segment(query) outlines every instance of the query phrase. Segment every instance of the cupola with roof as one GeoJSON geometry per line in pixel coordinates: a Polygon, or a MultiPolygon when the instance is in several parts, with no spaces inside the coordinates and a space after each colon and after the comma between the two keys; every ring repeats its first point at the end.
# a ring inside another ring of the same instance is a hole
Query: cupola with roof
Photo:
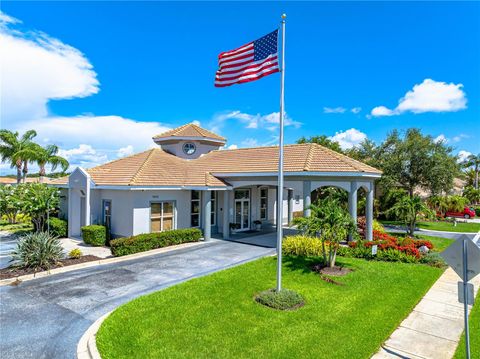
{"type": "Polygon", "coordinates": [[[190,159],[195,159],[213,150],[217,150],[225,145],[226,139],[193,123],[190,123],[179,127],[157,135],[152,138],[156,144],[160,145],[163,150],[181,158],[190,159]]]}

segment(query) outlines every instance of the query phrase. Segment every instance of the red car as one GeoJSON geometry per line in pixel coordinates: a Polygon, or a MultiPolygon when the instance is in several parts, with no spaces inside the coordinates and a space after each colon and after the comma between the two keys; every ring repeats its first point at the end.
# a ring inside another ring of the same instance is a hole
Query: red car
{"type": "Polygon", "coordinates": [[[445,215],[445,217],[462,217],[466,219],[473,218],[475,217],[475,212],[473,208],[465,207],[463,211],[461,212],[455,212],[447,211],[445,215]]]}

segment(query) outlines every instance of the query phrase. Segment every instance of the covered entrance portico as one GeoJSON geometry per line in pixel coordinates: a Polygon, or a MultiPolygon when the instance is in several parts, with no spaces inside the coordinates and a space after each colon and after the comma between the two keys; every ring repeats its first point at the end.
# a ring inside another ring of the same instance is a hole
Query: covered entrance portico
{"type": "MultiPolygon", "coordinates": [[[[295,216],[311,216],[309,208],[312,202],[312,192],[321,187],[334,186],[342,189],[348,192],[348,209],[355,222],[357,218],[357,197],[358,191],[361,187],[366,193],[366,238],[372,241],[373,229],[373,213],[374,181],[379,178],[380,174],[356,172],[308,173],[293,173],[285,172],[283,209],[284,217],[281,221],[277,221],[277,179],[275,173],[256,174],[213,174],[231,185],[226,189],[219,192],[222,205],[220,211],[222,217],[218,221],[218,231],[223,239],[229,239],[233,236],[239,238],[241,233],[256,235],[257,224],[261,223],[261,230],[267,232],[274,232],[278,222],[287,227],[295,216]]],[[[204,216],[204,234],[205,240],[209,240],[212,232],[207,228],[211,227],[211,216],[204,216]]],[[[205,196],[204,209],[210,211],[208,198],[212,197],[205,190],[205,196]]]]}

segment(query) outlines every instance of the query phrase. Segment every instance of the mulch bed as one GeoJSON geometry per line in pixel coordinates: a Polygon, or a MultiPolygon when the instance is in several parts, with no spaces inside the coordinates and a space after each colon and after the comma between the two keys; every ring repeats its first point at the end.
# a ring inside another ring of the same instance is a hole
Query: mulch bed
{"type": "Polygon", "coordinates": [[[315,272],[320,274],[321,279],[329,283],[339,285],[344,285],[343,283],[335,281],[327,276],[343,276],[351,272],[352,272],[352,270],[348,268],[337,266],[332,267],[328,267],[323,264],[316,264],[312,266],[312,270],[315,272]]]}
{"type": "MultiPolygon", "coordinates": [[[[36,270],[36,271],[32,268],[6,267],[8,268],[0,269],[0,280],[5,279],[14,278],[19,276],[43,272],[45,270],[36,270]]],[[[101,260],[102,258],[92,255],[86,255],[76,259],[70,258],[63,259],[58,262],[50,267],[50,270],[53,269],[87,262],[101,260]]]]}

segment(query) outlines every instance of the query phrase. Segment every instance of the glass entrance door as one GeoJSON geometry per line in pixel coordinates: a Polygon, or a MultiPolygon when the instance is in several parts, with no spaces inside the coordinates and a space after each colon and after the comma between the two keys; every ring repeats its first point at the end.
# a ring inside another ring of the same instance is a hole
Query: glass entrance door
{"type": "Polygon", "coordinates": [[[241,190],[235,190],[235,222],[237,225],[237,231],[244,231],[250,229],[250,191],[247,189],[243,189],[241,190]]]}

